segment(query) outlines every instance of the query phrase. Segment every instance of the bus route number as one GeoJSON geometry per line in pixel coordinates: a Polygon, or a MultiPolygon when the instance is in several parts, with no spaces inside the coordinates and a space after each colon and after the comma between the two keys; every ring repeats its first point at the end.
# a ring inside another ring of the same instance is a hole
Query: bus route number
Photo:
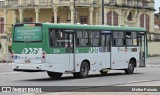
{"type": "Polygon", "coordinates": [[[53,52],[56,53],[60,53],[60,49],[53,49],[53,52]]]}

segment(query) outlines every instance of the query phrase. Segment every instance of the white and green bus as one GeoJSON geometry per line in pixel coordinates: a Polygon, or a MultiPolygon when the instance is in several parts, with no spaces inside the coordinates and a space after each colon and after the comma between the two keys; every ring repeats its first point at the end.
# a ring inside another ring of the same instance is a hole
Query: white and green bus
{"type": "Polygon", "coordinates": [[[39,23],[23,23],[14,25],[13,32],[13,41],[12,45],[13,57],[13,70],[16,71],[37,72],[38,71],[46,71],[49,76],[54,79],[58,79],[64,74],[71,73],[75,77],[86,78],[89,74],[99,72],[104,75],[107,74],[107,70],[124,70],[126,74],[131,74],[134,72],[134,68],[139,67],[146,67],[147,50],[146,29],[137,27],[115,26],[93,25],[66,24],[39,23]]]}

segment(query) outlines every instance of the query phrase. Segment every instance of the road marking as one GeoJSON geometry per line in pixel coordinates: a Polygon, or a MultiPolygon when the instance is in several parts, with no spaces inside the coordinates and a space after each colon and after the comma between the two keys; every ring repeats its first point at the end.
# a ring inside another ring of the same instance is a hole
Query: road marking
{"type": "Polygon", "coordinates": [[[126,83],[116,84],[113,86],[119,86],[131,84],[142,83],[149,82],[160,81],[159,79],[157,80],[147,80],[135,81],[128,82],[126,83]]]}
{"type": "Polygon", "coordinates": [[[160,65],[146,65],[149,67],[159,67],[160,65]]]}
{"type": "Polygon", "coordinates": [[[136,83],[147,82],[152,80],[142,80],[140,81],[135,81],[127,82],[127,84],[136,83]]]}
{"type": "Polygon", "coordinates": [[[11,74],[15,74],[22,73],[24,72],[3,72],[5,73],[0,73],[0,75],[11,74]]]}

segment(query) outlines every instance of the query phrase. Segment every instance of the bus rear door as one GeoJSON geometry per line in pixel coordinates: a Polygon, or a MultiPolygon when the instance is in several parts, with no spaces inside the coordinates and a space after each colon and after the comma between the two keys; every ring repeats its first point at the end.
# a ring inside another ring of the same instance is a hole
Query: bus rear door
{"type": "Polygon", "coordinates": [[[73,59],[74,61],[73,57],[74,59],[73,55],[74,57],[74,34],[73,30],[66,30],[65,33],[65,46],[67,55],[66,56],[66,62],[65,66],[66,64],[65,68],[66,66],[66,71],[73,71],[74,69],[74,64],[73,59]]]}

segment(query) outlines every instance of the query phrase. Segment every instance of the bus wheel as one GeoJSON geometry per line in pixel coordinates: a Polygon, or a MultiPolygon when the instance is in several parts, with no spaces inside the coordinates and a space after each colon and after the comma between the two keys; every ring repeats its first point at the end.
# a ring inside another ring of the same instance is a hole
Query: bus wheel
{"type": "Polygon", "coordinates": [[[80,68],[80,72],[74,73],[73,74],[75,78],[84,78],[88,77],[89,69],[88,63],[84,61],[83,61],[80,68]]]}
{"type": "Polygon", "coordinates": [[[84,78],[88,77],[89,69],[88,63],[84,61],[83,61],[80,68],[80,78],[84,78]]]}
{"type": "Polygon", "coordinates": [[[134,61],[130,60],[132,61],[129,62],[128,69],[125,69],[125,73],[128,74],[133,74],[134,70],[134,61]]]}
{"type": "Polygon", "coordinates": [[[104,72],[103,70],[100,70],[101,75],[105,76],[106,74],[107,76],[108,71],[104,72]]]}
{"type": "Polygon", "coordinates": [[[52,72],[47,71],[48,76],[52,79],[60,79],[62,75],[62,73],[52,72]]]}

